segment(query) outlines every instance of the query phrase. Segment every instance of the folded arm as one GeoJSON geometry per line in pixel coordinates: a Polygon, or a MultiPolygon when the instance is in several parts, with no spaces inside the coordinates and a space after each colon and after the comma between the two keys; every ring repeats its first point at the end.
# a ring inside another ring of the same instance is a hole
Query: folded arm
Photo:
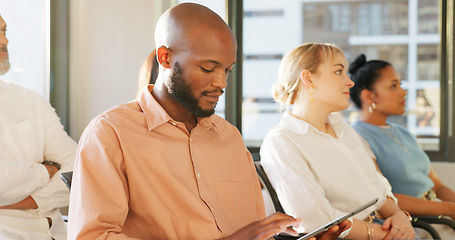
{"type": "MultiPolygon", "coordinates": [[[[74,170],[73,169],[74,161],[77,144],[69,137],[61,123],[59,118],[50,104],[40,97],[36,99],[39,110],[38,113],[43,122],[44,134],[43,158],[45,160],[58,163],[60,165],[61,169],[53,174],[48,184],[34,192],[31,195],[36,202],[41,212],[46,212],[61,207],[68,206],[69,192],[63,181],[59,177],[60,173],[74,170]]],[[[56,169],[50,168],[53,172],[56,169]]]]}
{"type": "Polygon", "coordinates": [[[29,196],[33,192],[45,186],[49,181],[49,174],[44,165],[37,163],[21,163],[6,161],[0,161],[0,182],[3,182],[0,185],[0,206],[8,205],[20,202],[29,196]]]}
{"type": "MultiPolygon", "coordinates": [[[[0,206],[0,209],[36,209],[39,207],[38,206],[35,200],[30,195],[18,202],[14,203],[8,205],[0,206]]],[[[47,164],[43,164],[43,165],[46,169],[48,171],[49,177],[49,178],[53,178],[52,177],[58,170],[56,166],[47,164]]]]}

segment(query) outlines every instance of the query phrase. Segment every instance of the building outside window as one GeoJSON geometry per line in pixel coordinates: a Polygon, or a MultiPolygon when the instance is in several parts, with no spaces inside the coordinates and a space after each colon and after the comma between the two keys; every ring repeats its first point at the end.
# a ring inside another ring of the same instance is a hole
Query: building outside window
{"type": "MultiPolygon", "coordinates": [[[[270,1],[252,0],[244,0],[244,21],[243,46],[244,50],[243,77],[242,133],[248,146],[259,147],[266,133],[280,121],[279,105],[275,103],[271,97],[271,87],[277,79],[278,66],[283,55],[295,47],[306,42],[325,42],[334,43],[343,49],[349,62],[353,61],[358,54],[364,53],[368,59],[379,59],[391,62],[403,78],[403,86],[407,91],[406,114],[390,119],[405,126],[418,138],[424,150],[439,151],[440,113],[440,63],[439,0],[395,0],[365,1],[353,0],[349,1],[331,0],[323,1],[303,0],[270,1]]],[[[358,117],[358,110],[353,106],[342,112],[348,122],[355,121],[358,117]]]]}

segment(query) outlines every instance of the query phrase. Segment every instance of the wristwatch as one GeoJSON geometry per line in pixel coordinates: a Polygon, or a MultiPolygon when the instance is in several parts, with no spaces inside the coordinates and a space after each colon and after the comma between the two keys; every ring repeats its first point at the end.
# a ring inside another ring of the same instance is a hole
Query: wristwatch
{"type": "Polygon", "coordinates": [[[46,160],[41,163],[44,165],[48,165],[55,166],[59,171],[61,167],[59,163],[51,161],[46,160]]]}

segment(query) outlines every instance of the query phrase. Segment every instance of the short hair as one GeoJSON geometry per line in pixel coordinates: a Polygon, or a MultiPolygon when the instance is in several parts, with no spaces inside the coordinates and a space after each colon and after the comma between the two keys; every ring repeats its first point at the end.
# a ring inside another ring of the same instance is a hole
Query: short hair
{"type": "Polygon", "coordinates": [[[356,84],[350,90],[350,94],[351,98],[357,107],[361,109],[362,104],[361,103],[360,95],[362,91],[366,89],[372,91],[374,85],[380,76],[381,70],[392,65],[385,61],[379,60],[375,60],[367,61],[365,54],[361,54],[349,65],[349,73],[351,74],[350,79],[356,84]]]}
{"type": "Polygon", "coordinates": [[[275,101],[281,104],[284,104],[288,107],[293,104],[297,96],[300,76],[303,70],[307,70],[312,73],[316,73],[318,67],[323,63],[327,62],[329,58],[333,59],[336,54],[343,54],[342,50],[336,45],[329,43],[305,43],[287,53],[283,58],[280,64],[278,74],[278,81],[272,86],[272,95],[275,101]]]}

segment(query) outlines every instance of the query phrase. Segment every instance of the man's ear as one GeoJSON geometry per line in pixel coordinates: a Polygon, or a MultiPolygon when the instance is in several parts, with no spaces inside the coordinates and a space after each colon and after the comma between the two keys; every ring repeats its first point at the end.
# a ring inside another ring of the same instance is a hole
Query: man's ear
{"type": "Polygon", "coordinates": [[[302,82],[305,86],[309,87],[313,85],[313,83],[311,79],[311,72],[305,69],[305,70],[302,71],[300,75],[300,81],[302,81],[302,82]]]}
{"type": "Polygon", "coordinates": [[[374,101],[375,103],[375,96],[373,92],[369,90],[365,89],[363,90],[362,90],[360,94],[360,98],[362,101],[363,102],[368,103],[366,104],[371,105],[374,101]]]}
{"type": "Polygon", "coordinates": [[[165,47],[166,46],[162,46],[157,49],[157,59],[159,64],[165,68],[170,68],[169,58],[170,52],[169,48],[165,47]]]}

